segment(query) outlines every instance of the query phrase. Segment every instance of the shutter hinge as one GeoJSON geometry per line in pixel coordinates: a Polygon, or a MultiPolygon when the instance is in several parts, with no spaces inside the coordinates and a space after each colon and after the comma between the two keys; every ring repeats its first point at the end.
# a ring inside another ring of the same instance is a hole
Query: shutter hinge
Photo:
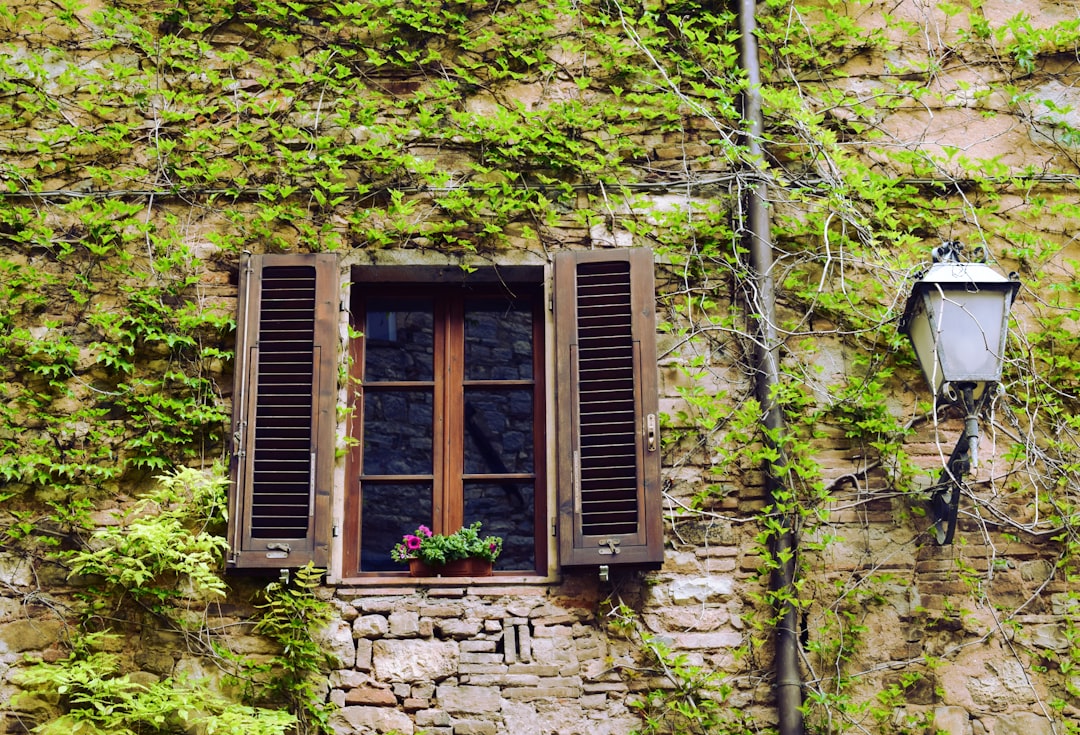
{"type": "Polygon", "coordinates": [[[621,551],[619,547],[620,541],[616,539],[603,539],[598,541],[598,545],[601,547],[598,553],[602,555],[618,555],[621,551]]]}
{"type": "Polygon", "coordinates": [[[651,452],[656,451],[657,447],[657,416],[651,413],[646,416],[646,427],[647,449],[651,452]]]}
{"type": "Polygon", "coordinates": [[[551,536],[556,538],[557,534],[557,519],[553,518],[551,520],[551,536]]]}

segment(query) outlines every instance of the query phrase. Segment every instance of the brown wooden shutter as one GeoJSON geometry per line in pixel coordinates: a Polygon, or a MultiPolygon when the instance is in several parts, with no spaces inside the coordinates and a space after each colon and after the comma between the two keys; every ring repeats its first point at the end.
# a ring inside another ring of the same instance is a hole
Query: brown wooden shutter
{"type": "Polygon", "coordinates": [[[337,380],[338,267],[335,256],[326,254],[244,255],[240,269],[231,473],[233,482],[229,519],[230,565],[237,567],[297,567],[310,562],[325,567],[328,561],[329,498],[333,479],[337,380]]]}
{"type": "Polygon", "coordinates": [[[559,253],[555,257],[554,303],[556,339],[557,461],[560,562],[564,565],[658,565],[663,561],[662,516],[658,422],[655,304],[652,252],[648,248],[559,253]]]}

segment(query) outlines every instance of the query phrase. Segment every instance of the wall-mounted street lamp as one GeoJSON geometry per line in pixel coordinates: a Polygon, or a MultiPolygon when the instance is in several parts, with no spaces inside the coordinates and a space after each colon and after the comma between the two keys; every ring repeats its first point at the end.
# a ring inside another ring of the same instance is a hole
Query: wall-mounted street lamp
{"type": "Polygon", "coordinates": [[[937,543],[944,545],[953,542],[962,478],[969,473],[975,474],[978,464],[978,416],[1001,377],[1009,311],[1020,285],[1014,276],[1006,278],[981,261],[961,261],[961,245],[957,242],[947,242],[933,250],[933,264],[913,286],[901,323],[901,329],[910,339],[918,360],[936,400],[958,405],[965,413],[964,431],[934,488],[931,504],[937,543]]]}

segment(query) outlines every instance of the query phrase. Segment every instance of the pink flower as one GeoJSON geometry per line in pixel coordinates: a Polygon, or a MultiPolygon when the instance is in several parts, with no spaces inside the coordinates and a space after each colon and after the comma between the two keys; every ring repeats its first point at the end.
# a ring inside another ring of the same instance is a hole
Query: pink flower
{"type": "Polygon", "coordinates": [[[416,536],[412,535],[406,535],[404,538],[404,542],[407,549],[414,551],[419,549],[421,545],[421,539],[416,536]]]}
{"type": "Polygon", "coordinates": [[[430,537],[434,534],[432,532],[426,525],[422,525],[417,528],[417,533],[425,536],[430,537]]]}

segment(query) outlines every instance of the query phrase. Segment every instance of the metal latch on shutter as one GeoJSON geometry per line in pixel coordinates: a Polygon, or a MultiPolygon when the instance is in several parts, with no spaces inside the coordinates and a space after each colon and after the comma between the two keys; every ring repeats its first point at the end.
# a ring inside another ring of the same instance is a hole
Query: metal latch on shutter
{"type": "Polygon", "coordinates": [[[280,559],[287,558],[292,550],[288,543],[279,543],[268,543],[266,547],[267,549],[266,558],[273,559],[280,559]]]}
{"type": "Polygon", "coordinates": [[[621,551],[619,548],[620,541],[616,539],[606,539],[597,541],[600,547],[608,547],[606,548],[600,548],[598,553],[602,555],[618,555],[621,551]]]}

